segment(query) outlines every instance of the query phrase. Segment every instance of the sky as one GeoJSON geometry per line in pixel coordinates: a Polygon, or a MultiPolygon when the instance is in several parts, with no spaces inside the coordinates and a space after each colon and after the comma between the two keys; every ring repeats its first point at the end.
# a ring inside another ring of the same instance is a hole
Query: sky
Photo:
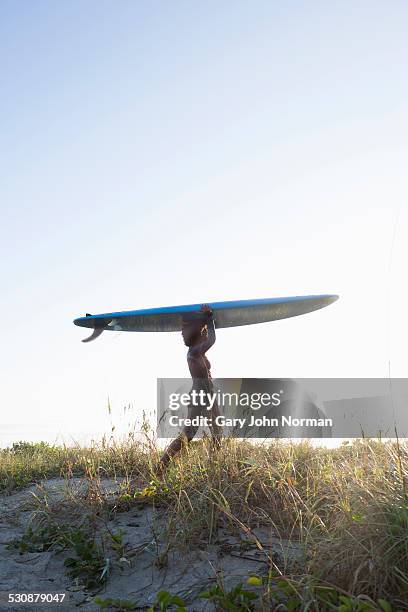
{"type": "Polygon", "coordinates": [[[106,333],[90,345],[79,342],[88,332],[71,324],[74,318],[85,314],[211,301],[328,293],[341,295],[333,306],[304,316],[268,324],[220,330],[210,356],[213,377],[408,377],[406,307],[408,296],[405,267],[408,259],[408,91],[407,2],[324,2],[218,1],[194,2],[75,0],[69,2],[0,0],[0,139],[1,405],[0,447],[18,440],[87,441],[115,428],[123,432],[156,406],[156,377],[187,377],[186,350],[179,334],[106,333]]]}

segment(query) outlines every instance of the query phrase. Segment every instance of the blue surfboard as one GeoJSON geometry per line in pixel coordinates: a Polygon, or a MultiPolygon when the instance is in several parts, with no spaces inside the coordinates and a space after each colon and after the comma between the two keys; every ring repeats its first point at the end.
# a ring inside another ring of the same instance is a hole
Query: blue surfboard
{"type": "MultiPolygon", "coordinates": [[[[338,295],[313,295],[307,296],[282,297],[248,300],[213,302],[208,304],[213,311],[216,328],[232,327],[267,322],[297,316],[314,311],[329,305],[338,299],[338,295]]],[[[183,320],[199,315],[201,304],[174,306],[117,312],[94,315],[87,314],[86,316],[75,319],[74,324],[83,327],[95,329],[94,333],[84,341],[92,340],[100,335],[104,330],[119,331],[148,332],[168,332],[181,330],[183,320]]]]}

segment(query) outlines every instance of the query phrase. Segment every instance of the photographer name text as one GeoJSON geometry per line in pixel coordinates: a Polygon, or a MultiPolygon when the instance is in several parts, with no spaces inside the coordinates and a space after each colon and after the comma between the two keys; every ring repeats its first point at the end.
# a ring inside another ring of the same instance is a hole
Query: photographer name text
{"type": "MultiPolygon", "coordinates": [[[[222,415],[215,416],[215,424],[219,426],[234,427],[242,429],[246,426],[251,427],[333,427],[333,420],[328,418],[298,418],[287,415],[283,415],[278,418],[270,418],[265,416],[259,417],[252,415],[248,418],[229,418],[222,415]]],[[[173,427],[182,427],[186,426],[201,427],[208,427],[213,424],[213,420],[210,416],[200,415],[192,418],[180,417],[172,414],[169,418],[169,424],[173,427]]]]}

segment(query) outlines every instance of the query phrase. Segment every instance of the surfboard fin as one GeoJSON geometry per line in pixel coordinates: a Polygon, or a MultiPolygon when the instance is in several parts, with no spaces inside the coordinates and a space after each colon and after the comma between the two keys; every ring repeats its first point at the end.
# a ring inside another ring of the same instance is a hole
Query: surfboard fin
{"type": "Polygon", "coordinates": [[[92,334],[88,337],[84,339],[82,339],[82,342],[89,342],[97,338],[101,335],[104,330],[104,328],[97,328],[93,330],[92,334]]]}

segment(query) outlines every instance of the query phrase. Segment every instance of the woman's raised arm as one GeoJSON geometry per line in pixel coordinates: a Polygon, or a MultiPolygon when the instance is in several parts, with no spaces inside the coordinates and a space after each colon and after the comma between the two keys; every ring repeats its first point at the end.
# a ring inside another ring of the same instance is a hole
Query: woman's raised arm
{"type": "Polygon", "coordinates": [[[206,316],[207,320],[206,323],[208,332],[207,337],[201,342],[194,346],[190,348],[189,353],[192,357],[193,356],[206,353],[214,344],[216,339],[214,319],[212,310],[206,305],[203,305],[201,309],[206,316]]]}

